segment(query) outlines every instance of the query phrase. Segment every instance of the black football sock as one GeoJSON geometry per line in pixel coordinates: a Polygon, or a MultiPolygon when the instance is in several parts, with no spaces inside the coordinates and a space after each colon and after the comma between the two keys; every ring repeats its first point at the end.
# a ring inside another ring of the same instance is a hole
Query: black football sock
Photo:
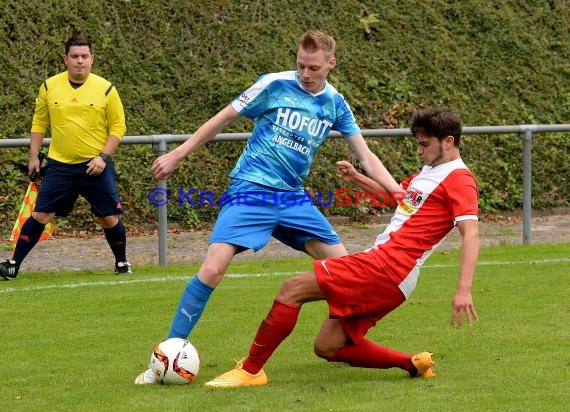
{"type": "Polygon", "coordinates": [[[115,262],[126,262],[126,231],[124,225],[120,219],[117,224],[112,228],[108,229],[104,229],[105,237],[115,257],[115,262]]]}
{"type": "Polygon", "coordinates": [[[12,257],[18,267],[18,269],[25,258],[32,249],[38,242],[44,229],[45,225],[39,222],[30,216],[23,225],[12,257]]]}

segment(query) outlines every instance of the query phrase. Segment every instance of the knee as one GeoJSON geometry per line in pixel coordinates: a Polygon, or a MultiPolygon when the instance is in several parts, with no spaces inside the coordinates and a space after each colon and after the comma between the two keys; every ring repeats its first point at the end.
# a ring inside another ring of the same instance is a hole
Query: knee
{"type": "Polygon", "coordinates": [[[41,224],[45,225],[49,223],[54,217],[55,214],[53,213],[35,212],[34,210],[31,215],[35,221],[36,221],[41,224]]]}
{"type": "Polygon", "coordinates": [[[227,266],[223,265],[216,261],[211,259],[207,259],[202,265],[198,273],[200,280],[204,283],[210,286],[215,287],[221,282],[225,273],[226,267],[227,266]]]}
{"type": "Polygon", "coordinates": [[[119,221],[119,220],[118,216],[114,215],[110,215],[112,216],[97,217],[96,220],[99,225],[105,229],[111,229],[117,225],[119,221]]]}
{"type": "Polygon", "coordinates": [[[315,355],[319,357],[328,361],[332,361],[334,356],[339,348],[335,345],[325,339],[317,337],[314,342],[314,346],[313,348],[315,355]]]}
{"type": "Polygon", "coordinates": [[[303,302],[298,298],[300,294],[302,288],[298,277],[294,277],[286,280],[282,285],[278,292],[277,296],[277,300],[290,304],[302,304],[303,302]]]}
{"type": "Polygon", "coordinates": [[[338,319],[334,319],[328,318],[324,323],[316,337],[314,343],[314,353],[319,357],[330,361],[334,361],[338,353],[348,342],[348,337],[338,319]]]}

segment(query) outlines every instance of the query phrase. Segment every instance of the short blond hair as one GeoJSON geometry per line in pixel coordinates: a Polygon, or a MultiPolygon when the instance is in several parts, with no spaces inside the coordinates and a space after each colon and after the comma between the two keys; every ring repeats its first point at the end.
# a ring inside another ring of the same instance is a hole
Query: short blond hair
{"type": "Polygon", "coordinates": [[[310,52],[314,52],[319,50],[323,50],[325,54],[328,58],[334,57],[336,44],[335,40],[332,37],[321,31],[315,30],[309,30],[303,34],[299,41],[299,47],[310,52]]]}

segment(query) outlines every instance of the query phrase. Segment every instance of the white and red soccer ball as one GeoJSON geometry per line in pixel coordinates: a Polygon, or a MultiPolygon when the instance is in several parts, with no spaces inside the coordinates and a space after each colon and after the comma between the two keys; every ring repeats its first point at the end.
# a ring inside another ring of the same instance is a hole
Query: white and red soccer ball
{"type": "Polygon", "coordinates": [[[171,338],[162,342],[155,347],[151,356],[150,367],[158,381],[165,384],[186,384],[193,381],[196,377],[198,373],[200,364],[199,354],[193,345],[187,340],[180,338],[171,338]]]}

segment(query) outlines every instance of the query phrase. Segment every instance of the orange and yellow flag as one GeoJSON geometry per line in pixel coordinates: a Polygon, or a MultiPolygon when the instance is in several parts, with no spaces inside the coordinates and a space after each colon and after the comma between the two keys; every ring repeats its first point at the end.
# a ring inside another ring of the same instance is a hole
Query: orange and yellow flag
{"type": "MultiPolygon", "coordinates": [[[[10,237],[10,243],[16,244],[20,234],[21,229],[26,220],[30,217],[32,212],[34,209],[38,193],[38,187],[35,182],[31,181],[28,187],[16,221],[14,225],[12,233],[10,237]]],[[[42,241],[48,238],[55,230],[55,225],[53,221],[50,221],[45,227],[39,241],[42,241]]]]}

